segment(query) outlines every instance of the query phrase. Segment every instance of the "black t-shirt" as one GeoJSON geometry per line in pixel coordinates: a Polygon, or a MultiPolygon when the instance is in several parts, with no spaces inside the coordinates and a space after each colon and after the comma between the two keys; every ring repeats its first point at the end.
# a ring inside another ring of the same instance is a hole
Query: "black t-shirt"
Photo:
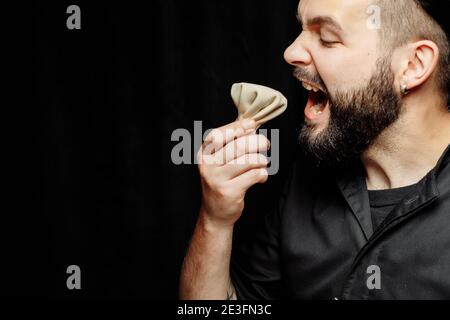
{"type": "Polygon", "coordinates": [[[411,193],[416,189],[416,185],[406,186],[408,187],[397,188],[393,189],[368,191],[371,213],[372,218],[373,230],[376,230],[381,224],[393,209],[399,204],[411,193]]]}

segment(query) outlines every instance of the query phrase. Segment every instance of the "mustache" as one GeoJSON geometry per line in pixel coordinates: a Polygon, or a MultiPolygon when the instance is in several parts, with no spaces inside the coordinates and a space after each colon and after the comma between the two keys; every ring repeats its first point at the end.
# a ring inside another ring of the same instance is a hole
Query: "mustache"
{"type": "Polygon", "coordinates": [[[325,92],[328,93],[328,91],[322,79],[317,75],[313,75],[304,69],[299,67],[295,67],[293,71],[293,76],[298,80],[302,82],[303,81],[308,82],[320,88],[325,92]]]}

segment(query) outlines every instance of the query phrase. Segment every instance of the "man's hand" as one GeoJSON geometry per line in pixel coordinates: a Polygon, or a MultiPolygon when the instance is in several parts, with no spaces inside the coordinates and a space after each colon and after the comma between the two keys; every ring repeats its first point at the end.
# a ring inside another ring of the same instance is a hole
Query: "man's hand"
{"type": "Polygon", "coordinates": [[[205,215],[205,220],[215,226],[224,227],[232,227],[241,216],[244,206],[244,199],[246,191],[255,184],[266,182],[268,177],[267,171],[268,159],[260,152],[266,152],[270,147],[270,143],[265,136],[256,134],[256,123],[252,120],[241,120],[211,131],[199,151],[197,156],[203,193],[201,212],[205,215]]]}
{"type": "Polygon", "coordinates": [[[201,178],[203,194],[202,206],[195,230],[182,268],[180,283],[180,299],[237,299],[230,275],[230,264],[232,245],[232,237],[234,225],[241,215],[243,210],[245,193],[253,184],[266,182],[268,159],[260,153],[269,150],[269,141],[262,135],[256,135],[256,122],[249,120],[242,120],[214,130],[208,135],[197,156],[201,178]]]}

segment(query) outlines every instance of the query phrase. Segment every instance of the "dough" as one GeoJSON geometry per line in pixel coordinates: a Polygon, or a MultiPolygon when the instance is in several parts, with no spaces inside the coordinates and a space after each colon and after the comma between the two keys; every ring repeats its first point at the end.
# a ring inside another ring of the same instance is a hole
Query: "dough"
{"type": "Polygon", "coordinates": [[[259,85],[247,83],[237,83],[232,85],[231,94],[232,98],[238,110],[238,120],[247,119],[252,119],[256,121],[258,127],[280,115],[287,109],[287,99],[279,92],[273,89],[259,85]]]}

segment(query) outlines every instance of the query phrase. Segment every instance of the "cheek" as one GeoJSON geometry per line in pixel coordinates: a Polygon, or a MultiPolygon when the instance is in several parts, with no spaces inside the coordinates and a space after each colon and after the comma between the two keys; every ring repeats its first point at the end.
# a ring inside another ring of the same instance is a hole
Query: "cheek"
{"type": "Polygon", "coordinates": [[[316,56],[316,66],[319,73],[326,85],[331,91],[338,90],[348,90],[367,82],[370,78],[372,74],[376,64],[375,56],[372,52],[368,51],[358,53],[352,52],[348,49],[337,49],[328,49],[323,51],[316,56]]]}

